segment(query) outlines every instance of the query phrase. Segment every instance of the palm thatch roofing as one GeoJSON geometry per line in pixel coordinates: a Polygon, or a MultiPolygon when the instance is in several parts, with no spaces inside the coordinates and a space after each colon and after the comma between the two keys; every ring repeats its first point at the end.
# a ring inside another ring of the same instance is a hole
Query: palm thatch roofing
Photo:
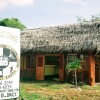
{"type": "Polygon", "coordinates": [[[76,52],[84,51],[88,51],[89,50],[93,52],[95,50],[97,51],[95,52],[100,52],[100,22],[96,22],[92,23],[93,22],[89,23],[78,24],[70,25],[66,25],[50,27],[40,28],[31,29],[27,29],[21,32],[21,50],[24,52],[30,51],[30,50],[34,52],[45,52],[49,53],[53,52],[54,53],[59,52],[63,52],[72,51],[72,50],[76,52]]]}

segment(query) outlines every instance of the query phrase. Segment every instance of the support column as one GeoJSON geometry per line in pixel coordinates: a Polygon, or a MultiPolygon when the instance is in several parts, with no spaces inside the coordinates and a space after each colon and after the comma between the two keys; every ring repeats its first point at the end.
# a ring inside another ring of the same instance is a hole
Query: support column
{"type": "Polygon", "coordinates": [[[99,83],[100,81],[100,65],[99,67],[99,83]]]}
{"type": "Polygon", "coordinates": [[[33,55],[30,55],[30,78],[32,78],[32,61],[33,55]]]}
{"type": "Polygon", "coordinates": [[[93,56],[94,55],[89,55],[89,85],[94,86],[95,84],[95,60],[93,56]]]}
{"type": "Polygon", "coordinates": [[[24,69],[26,69],[26,55],[24,55],[24,69]]]}
{"type": "Polygon", "coordinates": [[[62,81],[64,80],[64,54],[61,54],[60,56],[60,60],[59,73],[59,80],[62,81]]]}

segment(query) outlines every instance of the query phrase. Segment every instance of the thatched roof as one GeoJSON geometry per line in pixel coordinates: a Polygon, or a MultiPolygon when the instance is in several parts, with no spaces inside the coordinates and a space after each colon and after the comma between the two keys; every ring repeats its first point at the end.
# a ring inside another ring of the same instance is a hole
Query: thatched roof
{"type": "Polygon", "coordinates": [[[42,28],[30,29],[29,29],[22,31],[21,36],[21,50],[25,52],[30,50],[38,52],[46,52],[48,53],[55,52],[53,53],[58,52],[71,51],[71,50],[79,52],[82,51],[88,51],[88,50],[92,51],[97,50],[95,51],[100,52],[100,22],[97,22],[93,23],[88,23],[72,25],[68,25],[58,26],[42,28]]]}

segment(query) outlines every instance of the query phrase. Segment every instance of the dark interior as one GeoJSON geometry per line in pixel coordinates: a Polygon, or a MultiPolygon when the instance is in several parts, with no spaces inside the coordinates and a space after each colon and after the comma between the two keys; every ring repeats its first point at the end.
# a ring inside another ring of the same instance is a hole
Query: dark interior
{"type": "Polygon", "coordinates": [[[59,56],[46,56],[45,59],[45,68],[44,66],[45,70],[45,74],[43,75],[45,75],[45,79],[50,79],[48,80],[52,79],[50,80],[54,79],[52,80],[58,80],[59,78],[59,56]]]}

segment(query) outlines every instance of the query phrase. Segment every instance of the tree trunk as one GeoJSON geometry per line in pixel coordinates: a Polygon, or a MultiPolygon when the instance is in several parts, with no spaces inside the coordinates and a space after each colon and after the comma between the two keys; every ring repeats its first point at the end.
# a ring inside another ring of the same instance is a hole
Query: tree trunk
{"type": "Polygon", "coordinates": [[[77,88],[77,80],[76,69],[75,70],[75,85],[77,88]]]}

